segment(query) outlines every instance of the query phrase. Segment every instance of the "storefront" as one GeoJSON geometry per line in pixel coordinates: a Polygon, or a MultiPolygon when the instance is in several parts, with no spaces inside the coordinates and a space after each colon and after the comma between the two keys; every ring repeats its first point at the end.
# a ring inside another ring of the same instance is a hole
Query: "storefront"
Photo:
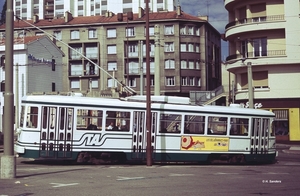
{"type": "MultiPolygon", "coordinates": [[[[275,117],[275,122],[274,126],[275,130],[276,138],[277,141],[300,141],[300,101],[299,97],[294,99],[271,99],[265,100],[263,99],[259,100],[255,99],[254,102],[254,107],[256,108],[263,109],[267,109],[275,113],[276,119],[275,117]]],[[[248,103],[247,105],[248,100],[238,100],[238,102],[246,107],[247,107],[248,103]]]]}

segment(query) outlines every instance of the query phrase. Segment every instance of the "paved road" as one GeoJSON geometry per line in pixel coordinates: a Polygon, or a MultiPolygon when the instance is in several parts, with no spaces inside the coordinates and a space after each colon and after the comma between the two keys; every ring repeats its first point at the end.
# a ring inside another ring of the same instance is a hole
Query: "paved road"
{"type": "Polygon", "coordinates": [[[0,179],[0,196],[24,196],[35,195],[50,196],[86,195],[91,196],[95,195],[112,196],[116,195],[121,196],[138,195],[147,196],[208,195],[238,195],[297,195],[300,190],[298,181],[300,174],[300,153],[290,152],[291,146],[283,144],[278,146],[279,155],[277,163],[266,165],[185,165],[181,164],[165,165],[154,165],[150,167],[143,165],[77,165],[57,163],[45,163],[35,162],[29,159],[17,158],[17,165],[16,178],[12,179],[0,179]]]}

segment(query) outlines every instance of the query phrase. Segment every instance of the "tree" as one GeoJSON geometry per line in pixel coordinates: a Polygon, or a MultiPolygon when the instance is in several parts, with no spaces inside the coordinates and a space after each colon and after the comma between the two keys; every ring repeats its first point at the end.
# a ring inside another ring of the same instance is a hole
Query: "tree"
{"type": "Polygon", "coordinates": [[[5,2],[3,6],[1,14],[0,25],[5,23],[6,19],[6,13],[7,5],[7,1],[5,0],[5,2]]]}

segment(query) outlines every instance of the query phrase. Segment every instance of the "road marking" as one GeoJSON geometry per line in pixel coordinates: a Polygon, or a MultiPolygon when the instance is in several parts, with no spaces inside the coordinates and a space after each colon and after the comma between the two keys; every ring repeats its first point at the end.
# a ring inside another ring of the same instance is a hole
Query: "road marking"
{"type": "Polygon", "coordinates": [[[285,174],[283,175],[288,175],[290,173],[281,173],[273,172],[270,172],[266,173],[262,173],[265,174],[278,175],[285,174]]]}
{"type": "Polygon", "coordinates": [[[128,180],[132,180],[145,179],[145,177],[126,177],[118,176],[118,179],[116,180],[121,181],[128,180]]]}
{"type": "Polygon", "coordinates": [[[80,183],[63,184],[61,183],[49,183],[55,186],[51,186],[55,188],[61,187],[70,186],[78,185],[80,183]]]}
{"type": "Polygon", "coordinates": [[[218,172],[214,174],[217,175],[239,175],[239,173],[226,173],[222,172],[218,172]]]}
{"type": "Polygon", "coordinates": [[[175,177],[180,176],[178,177],[183,176],[194,176],[194,174],[176,174],[174,173],[172,174],[172,173],[168,175],[170,176],[174,176],[175,177]]]}

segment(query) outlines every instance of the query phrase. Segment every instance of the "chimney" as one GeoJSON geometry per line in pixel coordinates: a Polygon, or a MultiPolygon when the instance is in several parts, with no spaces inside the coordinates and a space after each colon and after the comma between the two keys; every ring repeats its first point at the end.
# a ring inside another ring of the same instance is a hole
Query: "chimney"
{"type": "Polygon", "coordinates": [[[36,13],[33,17],[33,23],[35,23],[39,22],[39,17],[36,13]]]}
{"type": "Polygon", "coordinates": [[[133,20],[133,12],[127,12],[127,19],[129,20],[133,20]]]}
{"type": "Polygon", "coordinates": [[[178,5],[176,10],[177,16],[180,16],[182,11],[181,12],[181,7],[182,6],[178,5]]]}
{"type": "Polygon", "coordinates": [[[143,8],[141,7],[139,7],[138,16],[140,18],[142,18],[144,16],[145,12],[143,8]]]}
{"type": "Polygon", "coordinates": [[[123,21],[123,13],[118,13],[117,16],[118,21],[123,21]]]}
{"type": "Polygon", "coordinates": [[[65,14],[65,21],[66,23],[70,22],[73,18],[72,14],[70,12],[66,11],[65,14]]]}

